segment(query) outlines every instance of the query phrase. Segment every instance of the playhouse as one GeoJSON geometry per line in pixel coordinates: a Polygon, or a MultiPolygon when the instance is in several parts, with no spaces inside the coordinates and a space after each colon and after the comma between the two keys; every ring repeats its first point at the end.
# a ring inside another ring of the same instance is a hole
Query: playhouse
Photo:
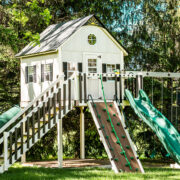
{"type": "MultiPolygon", "coordinates": [[[[60,76],[65,76],[64,81],[68,78],[76,71],[87,73],[112,73],[116,70],[124,70],[124,57],[128,54],[124,48],[112,35],[94,15],[91,15],[84,18],[81,18],[67,22],[63,24],[59,24],[51,25],[40,34],[40,45],[33,46],[31,42],[15,56],[21,59],[21,107],[25,107],[27,103],[31,101],[41,93],[53,82],[60,76]]],[[[99,99],[102,95],[99,82],[93,78],[89,78],[87,84],[88,94],[92,94],[94,98],[99,99]]],[[[103,80],[105,81],[105,86],[113,86],[112,78],[108,78],[103,80]]],[[[112,92],[107,91],[106,94],[109,99],[113,99],[112,92]]]]}
{"type": "MultiPolygon", "coordinates": [[[[19,113],[12,115],[0,129],[0,144],[4,147],[0,157],[0,172],[8,171],[6,170],[19,159],[25,157],[25,153],[52,128],[57,124],[58,158],[59,167],[62,167],[63,158],[62,133],[62,118],[75,107],[80,108],[80,158],[85,160],[85,126],[84,109],[88,107],[111,164],[112,169],[116,172],[136,172],[145,173],[137,153],[137,149],[131,138],[128,128],[123,108],[130,105],[138,117],[150,127],[157,136],[168,154],[173,158],[176,163],[180,164],[180,137],[178,131],[173,125],[173,108],[171,108],[171,119],[170,121],[164,116],[162,111],[158,111],[153,104],[153,88],[151,94],[151,101],[143,89],[144,80],[147,78],[152,78],[152,87],[153,87],[155,77],[161,85],[162,89],[161,97],[163,106],[163,86],[168,82],[172,81],[172,92],[174,92],[173,86],[177,78],[180,78],[180,73],[159,72],[127,71],[124,70],[124,56],[128,55],[125,49],[104,26],[96,16],[92,15],[86,17],[77,19],[61,24],[56,24],[50,26],[40,34],[40,45],[33,45],[32,42],[16,55],[21,61],[21,99],[20,104],[22,108],[19,113]]],[[[171,92],[171,105],[173,105],[174,99],[171,92]]],[[[6,117],[8,113],[3,116],[6,117]]]]}

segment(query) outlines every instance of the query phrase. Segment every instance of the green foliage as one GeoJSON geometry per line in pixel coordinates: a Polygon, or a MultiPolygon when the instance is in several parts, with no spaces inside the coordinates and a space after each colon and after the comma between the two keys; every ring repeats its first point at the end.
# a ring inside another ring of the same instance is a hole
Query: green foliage
{"type": "MultiPolygon", "coordinates": [[[[177,10],[178,1],[174,0],[165,0],[164,6],[162,1],[155,0],[151,1],[130,0],[124,1],[111,0],[91,1],[75,0],[65,1],[50,0],[52,1],[38,0],[25,1],[23,0],[1,0],[0,3],[0,90],[0,113],[8,109],[13,105],[19,103],[20,97],[19,77],[20,71],[20,60],[15,58],[14,55],[21,50],[24,46],[30,42],[34,44],[39,44],[39,35],[49,24],[60,23],[94,13],[106,26],[112,33],[128,50],[129,56],[125,58],[126,64],[126,68],[137,69],[148,69],[152,71],[167,71],[178,72],[180,68],[180,55],[179,18],[177,10]]],[[[79,157],[79,114],[77,110],[63,119],[64,129],[64,151],[66,156],[79,157]]],[[[135,121],[131,121],[137,118],[129,108],[127,115],[131,115],[130,119],[131,128],[139,147],[142,152],[147,148],[150,154],[154,146],[152,146],[153,142],[157,143],[156,146],[160,153],[161,146],[159,142],[154,140],[153,132],[147,127],[143,127],[135,121]]],[[[106,156],[105,152],[89,112],[86,112],[86,156],[106,156]]],[[[56,132],[51,130],[37,145],[36,144],[28,154],[29,157],[35,157],[40,159],[44,158],[48,158],[48,154],[55,155],[57,151],[56,132]],[[51,146],[47,147],[50,142],[51,146]],[[46,152],[43,151],[45,148],[46,152]]],[[[155,80],[154,102],[157,107],[161,107],[159,92],[160,94],[161,84],[158,80],[155,80]]],[[[164,100],[166,108],[164,112],[168,117],[168,110],[169,94],[171,83],[167,82],[164,86],[164,100]]],[[[150,80],[146,80],[145,84],[147,93],[151,95],[151,85],[150,80]]]]}

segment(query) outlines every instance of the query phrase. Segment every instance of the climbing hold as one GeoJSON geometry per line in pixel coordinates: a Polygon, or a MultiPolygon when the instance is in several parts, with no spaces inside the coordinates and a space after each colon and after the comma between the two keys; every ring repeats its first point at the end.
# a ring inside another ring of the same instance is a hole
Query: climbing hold
{"type": "Polygon", "coordinates": [[[114,150],[111,146],[110,150],[113,151],[114,150]]]}
{"type": "Polygon", "coordinates": [[[122,138],[125,138],[125,135],[122,135],[122,138]]]}
{"type": "Polygon", "coordinates": [[[135,157],[130,157],[131,160],[135,159],[133,158],[135,157]]]}
{"type": "Polygon", "coordinates": [[[101,110],[106,111],[106,109],[104,108],[101,110]]]}
{"type": "Polygon", "coordinates": [[[121,172],[123,172],[123,170],[121,169],[118,170],[121,172]]]}
{"type": "Polygon", "coordinates": [[[120,122],[118,122],[117,125],[120,126],[120,122]]]}
{"type": "Polygon", "coordinates": [[[126,145],[126,148],[129,149],[130,149],[130,146],[126,145]]]}
{"type": "Polygon", "coordinates": [[[98,116],[99,120],[101,117],[101,115],[99,113],[98,116]]]}
{"type": "Polygon", "coordinates": [[[118,141],[115,142],[118,144],[120,144],[120,142],[118,141]]]}
{"type": "Polygon", "coordinates": [[[109,139],[109,136],[106,136],[106,139],[109,139]]]}
{"type": "Polygon", "coordinates": [[[125,155],[125,151],[123,151],[119,153],[122,155],[125,155]]]}
{"type": "Polygon", "coordinates": [[[138,168],[136,168],[136,171],[138,171],[138,168]]]}
{"type": "Polygon", "coordinates": [[[96,104],[94,104],[94,107],[96,107],[96,104]]]}
{"type": "Polygon", "coordinates": [[[116,161],[118,161],[118,158],[113,159],[116,161]]]}
{"type": "Polygon", "coordinates": [[[108,117],[107,121],[110,122],[110,119],[108,117]]]}
{"type": "Polygon", "coordinates": [[[110,131],[113,133],[115,133],[115,130],[113,129],[110,131]]]}
{"type": "Polygon", "coordinates": [[[114,118],[116,115],[117,114],[113,114],[114,118]]]}
{"type": "Polygon", "coordinates": [[[130,162],[129,162],[125,164],[126,167],[130,166],[130,162]]]}
{"type": "Polygon", "coordinates": [[[102,125],[102,129],[106,128],[104,127],[106,126],[102,125]]]}
{"type": "Polygon", "coordinates": [[[111,104],[108,106],[113,107],[113,105],[111,104]]]}

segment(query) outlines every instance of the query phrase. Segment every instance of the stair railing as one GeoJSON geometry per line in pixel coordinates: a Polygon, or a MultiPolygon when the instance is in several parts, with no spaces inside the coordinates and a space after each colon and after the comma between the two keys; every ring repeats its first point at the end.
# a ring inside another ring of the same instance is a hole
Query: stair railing
{"type": "MultiPolygon", "coordinates": [[[[3,137],[0,140],[0,144],[4,144],[4,150],[3,154],[4,158],[4,172],[12,164],[18,160],[22,155],[54,126],[57,122],[60,119],[70,110],[71,110],[73,106],[73,102],[72,97],[72,80],[78,82],[77,79],[78,75],[76,71],[70,78],[63,82],[62,82],[60,77],[47,89],[30,103],[27,107],[8,123],[10,127],[7,132],[7,124],[4,132],[1,129],[1,133],[3,132],[3,137]],[[57,106],[59,110],[57,112],[57,106]],[[25,128],[23,127],[25,123],[25,128]],[[20,118],[20,120],[16,120],[20,118]]],[[[78,93],[75,87],[76,91],[74,94],[78,93]]]]}

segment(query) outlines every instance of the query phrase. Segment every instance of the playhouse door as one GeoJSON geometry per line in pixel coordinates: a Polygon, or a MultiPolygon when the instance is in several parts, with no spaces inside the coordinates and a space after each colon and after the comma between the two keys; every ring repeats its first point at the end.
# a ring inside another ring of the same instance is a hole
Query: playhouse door
{"type": "MultiPolygon", "coordinates": [[[[86,71],[86,73],[101,73],[102,69],[102,63],[99,54],[85,54],[84,57],[84,63],[85,67],[84,68],[86,71]]],[[[99,99],[100,97],[100,79],[97,78],[97,76],[95,77],[91,77],[87,79],[87,94],[91,94],[94,99],[99,99]]]]}

